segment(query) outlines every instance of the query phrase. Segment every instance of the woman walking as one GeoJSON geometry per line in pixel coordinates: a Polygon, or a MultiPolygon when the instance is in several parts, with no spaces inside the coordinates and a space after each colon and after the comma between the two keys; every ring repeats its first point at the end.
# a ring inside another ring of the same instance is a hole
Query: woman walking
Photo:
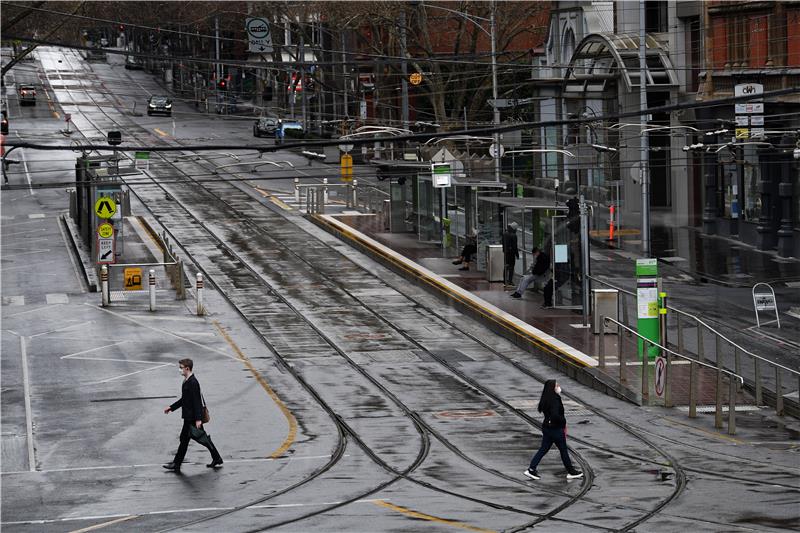
{"type": "Polygon", "coordinates": [[[538,406],[538,411],[544,415],[544,420],[542,426],[542,439],[540,448],[531,461],[530,466],[524,473],[527,477],[538,481],[540,477],[537,471],[538,464],[554,443],[559,449],[562,461],[567,471],[566,479],[574,479],[582,477],[583,473],[574,468],[569,456],[566,441],[566,423],[563,404],[560,395],[561,389],[556,380],[547,380],[538,406]]]}

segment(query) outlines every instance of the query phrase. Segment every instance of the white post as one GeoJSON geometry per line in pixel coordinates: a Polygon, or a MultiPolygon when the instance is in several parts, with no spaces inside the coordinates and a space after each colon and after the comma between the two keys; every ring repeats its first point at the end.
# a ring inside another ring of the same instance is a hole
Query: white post
{"type": "Polygon", "coordinates": [[[201,317],[204,313],[203,298],[203,277],[202,273],[197,273],[196,278],[196,297],[197,305],[196,314],[201,317]]]}
{"type": "Polygon", "coordinates": [[[156,303],[156,283],[155,272],[152,268],[149,271],[149,292],[150,308],[150,312],[155,311],[156,303]]]}
{"type": "Polygon", "coordinates": [[[326,204],[328,203],[328,186],[327,188],[328,182],[328,178],[323,178],[323,203],[326,204]]]}
{"type": "Polygon", "coordinates": [[[109,307],[109,291],[108,268],[106,265],[102,265],[101,270],[101,289],[102,307],[109,307]]]}
{"type": "Polygon", "coordinates": [[[352,204],[353,209],[357,209],[358,208],[357,195],[357,183],[358,183],[356,179],[353,179],[352,184],[352,198],[353,206],[352,204]]]}
{"type": "Polygon", "coordinates": [[[295,200],[295,201],[298,205],[300,202],[300,193],[299,182],[299,178],[295,177],[294,180],[295,200]]]}

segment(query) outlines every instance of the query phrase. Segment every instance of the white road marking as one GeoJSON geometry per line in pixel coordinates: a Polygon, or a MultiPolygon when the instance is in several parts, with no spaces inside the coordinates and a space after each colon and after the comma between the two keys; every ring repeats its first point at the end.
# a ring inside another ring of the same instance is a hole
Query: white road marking
{"type": "MultiPolygon", "coordinates": [[[[77,358],[76,356],[111,347],[112,347],[129,341],[120,341],[94,348],[85,350],[59,357],[61,359],[77,358]]],[[[147,364],[154,363],[154,361],[148,361],[147,364]]]]}
{"type": "MultiPolygon", "coordinates": [[[[26,158],[24,154],[24,149],[20,149],[20,153],[23,164],[23,166],[29,186],[29,191],[30,189],[31,196],[35,196],[36,194],[32,187],[32,183],[28,166],[26,158]]],[[[29,218],[43,218],[46,216],[42,214],[42,217],[35,217],[29,214],[29,218]]]]}
{"type": "Polygon", "coordinates": [[[25,305],[25,298],[23,294],[18,296],[6,296],[2,297],[2,304],[5,305],[16,306],[20,306],[25,305]]]}
{"type": "Polygon", "coordinates": [[[103,380],[90,383],[93,384],[98,384],[107,383],[112,381],[144,372],[161,368],[168,366],[171,366],[175,363],[165,363],[156,366],[133,372],[117,376],[103,380]]]}
{"type": "MultiPolygon", "coordinates": [[[[48,523],[71,522],[81,520],[94,520],[130,517],[131,513],[123,514],[99,515],[90,516],[61,518],[57,519],[47,519],[23,521],[15,521],[1,522],[4,525],[50,524],[48,523]]],[[[173,509],[137,513],[138,517],[181,513],[214,512],[228,511],[236,509],[236,507],[205,507],[203,508],[173,509]]],[[[247,506],[243,509],[289,508],[302,507],[316,507],[334,505],[340,505],[343,501],[334,501],[330,502],[314,502],[279,504],[264,504],[247,506]]],[[[382,501],[381,499],[364,499],[357,500],[351,503],[371,503],[382,501]]]]}
{"type": "Polygon", "coordinates": [[[45,295],[47,304],[65,304],[70,303],[67,294],[63,293],[50,293],[45,295]]]}
{"type": "Polygon", "coordinates": [[[26,419],[27,445],[28,450],[29,468],[30,471],[36,471],[35,462],[32,427],[32,413],[30,397],[30,389],[28,367],[26,345],[27,341],[25,336],[20,336],[20,344],[22,364],[23,382],[24,400],[26,419]]]}
{"type": "Polygon", "coordinates": [[[219,354],[231,359],[238,361],[238,358],[228,353],[218,349],[200,344],[184,337],[179,336],[169,331],[147,325],[132,319],[125,315],[88,303],[83,304],[100,310],[136,324],[144,328],[177,338],[206,350],[219,354]]]}
{"type": "MultiPolygon", "coordinates": [[[[33,471],[34,473],[46,475],[61,472],[71,472],[84,471],[103,470],[153,468],[159,467],[164,463],[153,463],[149,464],[118,465],[99,466],[73,467],[33,471]]],[[[274,458],[267,457],[263,458],[239,459],[225,459],[225,464],[250,463],[284,461],[297,461],[323,459],[328,459],[331,455],[318,455],[314,456],[294,456],[274,458]]],[[[9,472],[0,472],[0,476],[20,475],[23,474],[27,475],[31,473],[30,471],[13,471],[9,472]]],[[[184,466],[194,464],[200,465],[202,463],[196,463],[184,462],[184,466]]],[[[350,457],[349,453],[342,456],[345,457],[350,457]]]]}
{"type": "Polygon", "coordinates": [[[46,215],[42,213],[39,213],[35,214],[29,214],[28,217],[30,219],[39,219],[46,218],[46,215]]]}
{"type": "Polygon", "coordinates": [[[86,324],[90,324],[95,321],[83,321],[85,322],[76,323],[52,330],[45,332],[40,333],[30,336],[30,338],[35,338],[40,336],[65,330],[78,326],[86,324]]]}

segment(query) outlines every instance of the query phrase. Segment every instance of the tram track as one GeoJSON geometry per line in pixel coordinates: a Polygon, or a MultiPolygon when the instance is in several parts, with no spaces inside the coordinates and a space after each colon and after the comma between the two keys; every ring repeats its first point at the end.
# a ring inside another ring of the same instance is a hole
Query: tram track
{"type": "MultiPolygon", "coordinates": [[[[394,473],[397,477],[384,484],[374,488],[369,492],[359,494],[351,499],[315,512],[306,514],[301,517],[271,525],[266,528],[257,529],[259,531],[276,527],[315,516],[324,512],[330,511],[357,500],[365,498],[387,487],[388,485],[401,478],[407,478],[409,473],[418,467],[422,462],[427,454],[428,445],[424,445],[416,461],[411,465],[407,471],[399,472],[378,458],[361,439],[358,434],[345,424],[339,416],[335,415],[338,422],[337,426],[343,429],[343,433],[348,434],[359,443],[362,448],[374,461],[388,471],[394,473]]],[[[531,513],[518,509],[514,509],[509,506],[502,505],[457,493],[415,480],[413,480],[431,489],[436,490],[458,497],[467,499],[471,501],[499,509],[503,509],[518,513],[534,515],[536,513],[531,513]]],[[[254,501],[211,517],[207,517],[203,519],[171,528],[168,530],[179,529],[217,518],[246,508],[250,506],[266,501],[266,497],[256,501],[254,501]]],[[[292,372],[295,378],[299,380],[310,393],[313,390],[293,369],[285,360],[283,360],[284,366],[292,372]]],[[[164,161],[172,166],[176,171],[181,172],[190,179],[192,178],[178,167],[162,157],[164,161]]],[[[272,498],[280,494],[283,494],[300,484],[296,485],[283,490],[278,493],[274,493],[267,498],[272,498]]],[[[419,419],[408,413],[409,417],[415,421],[415,425],[419,429],[419,419]]],[[[115,119],[103,111],[107,118],[118,125],[121,126],[115,119]]],[[[93,123],[95,129],[100,129],[97,123],[86,117],[86,120],[93,123]]],[[[267,341],[277,357],[281,357],[276,351],[274,346],[267,341]]],[[[354,362],[350,361],[354,368],[363,371],[354,362]]],[[[313,392],[318,402],[323,401],[315,392],[313,392]]],[[[388,389],[383,389],[384,394],[391,395],[388,389]]],[[[159,187],[166,193],[168,192],[163,186],[156,184],[159,187]]],[[[195,217],[196,221],[202,226],[202,221],[195,217]]],[[[273,291],[271,296],[281,297],[273,291]]],[[[335,347],[335,343],[329,339],[330,345],[335,347]]],[[[402,407],[402,403],[395,399],[395,402],[402,407]]],[[[228,255],[231,255],[233,251],[228,248],[228,255]]],[[[190,210],[184,206],[186,212],[189,214],[190,210]]],[[[224,244],[221,240],[219,245],[224,246],[224,244]]],[[[138,196],[140,192],[133,191],[138,196]]],[[[174,197],[169,201],[174,203],[174,197]]],[[[347,357],[342,351],[341,355],[347,357]]],[[[91,96],[87,90],[87,96],[91,96]]],[[[298,311],[298,317],[302,315],[298,311]]],[[[327,404],[322,403],[323,407],[327,404]]],[[[329,412],[334,415],[332,410],[329,412]]],[[[367,376],[366,372],[362,373],[367,376]]]]}
{"type": "MultiPolygon", "coordinates": [[[[637,438],[664,457],[664,461],[656,464],[663,466],[670,465],[676,476],[676,488],[670,496],[666,498],[657,506],[648,513],[644,515],[635,521],[627,523],[619,531],[626,531],[630,530],[653,517],[678,496],[686,485],[686,471],[697,472],[702,472],[702,470],[690,469],[684,469],[672,456],[648,439],[636,428],[617,419],[609,416],[601,410],[593,408],[587,405],[586,408],[593,412],[610,423],[615,425],[633,436],[637,438]]],[[[510,364],[516,367],[518,371],[523,373],[538,381],[543,382],[544,376],[539,376],[523,365],[506,356],[484,342],[470,332],[465,330],[447,317],[437,313],[434,309],[426,308],[428,312],[433,313],[438,318],[463,334],[471,338],[488,349],[493,351],[500,359],[504,359],[510,364]]],[[[487,397],[491,397],[496,401],[500,400],[499,396],[493,393],[487,387],[482,387],[468,376],[445,361],[439,363],[446,367],[449,365],[449,370],[455,375],[459,376],[459,378],[468,383],[477,390],[481,390],[487,397]]],[[[594,443],[583,441],[573,436],[571,440],[593,448],[599,450],[617,455],[624,455],[617,451],[611,450],[598,446],[594,443]]],[[[524,529],[529,528],[541,522],[543,517],[537,516],[535,521],[525,524],[511,531],[520,531],[524,529]]],[[[529,419],[525,421],[539,428],[537,423],[527,415],[508,405],[510,412],[518,412],[519,415],[523,415],[529,419]]],[[[217,201],[221,201],[222,196],[208,188],[204,187],[211,195],[216,197],[217,201]]],[[[653,463],[650,458],[643,458],[628,454],[627,457],[653,463]]],[[[176,172],[186,172],[180,169],[179,167],[164,159],[165,162],[173,166],[176,172]]],[[[563,508],[551,511],[554,516],[568,507],[566,504],[563,508]]],[[[290,522],[283,522],[280,524],[274,524],[267,527],[276,527],[290,522]]],[[[369,310],[377,316],[382,317],[380,313],[372,309],[369,310]]],[[[592,483],[585,483],[587,493],[592,483]]],[[[369,309],[364,302],[355,297],[353,297],[357,300],[361,301],[362,305],[369,309]]],[[[342,428],[345,435],[349,434],[347,428],[342,428]]],[[[321,510],[314,513],[315,516],[327,510],[321,510]]],[[[357,440],[357,434],[352,434],[352,439],[357,440]]],[[[326,279],[332,283],[337,283],[331,278],[326,279]]],[[[584,470],[590,471],[587,467],[588,465],[584,464],[584,470]]],[[[345,505],[350,502],[343,502],[338,507],[345,505]]],[[[433,435],[432,430],[421,428],[425,431],[429,431],[433,435]]],[[[405,336],[405,332],[398,330],[401,334],[405,336]]],[[[186,174],[186,178],[191,179],[190,175],[186,174]]],[[[206,168],[201,164],[197,163],[202,168],[206,168]]],[[[273,289],[273,295],[278,293],[273,289]]],[[[587,481],[590,475],[587,472],[587,481]]],[[[293,522],[304,518],[300,518],[292,521],[293,522]]],[[[431,355],[435,360],[436,358],[432,353],[431,355]]],[[[291,364],[286,366],[291,369],[291,364]]],[[[256,228],[261,232],[263,229],[256,228]]],[[[110,115],[108,118],[113,121],[110,115]]],[[[333,251],[338,254],[338,251],[334,250],[333,251]]],[[[216,187],[217,183],[212,185],[216,187]]],[[[224,184],[230,187],[230,184],[224,184]]],[[[360,498],[365,496],[358,496],[360,498]]],[[[440,440],[437,436],[437,440],[440,440]]],[[[242,508],[236,510],[244,509],[242,508]]]]}

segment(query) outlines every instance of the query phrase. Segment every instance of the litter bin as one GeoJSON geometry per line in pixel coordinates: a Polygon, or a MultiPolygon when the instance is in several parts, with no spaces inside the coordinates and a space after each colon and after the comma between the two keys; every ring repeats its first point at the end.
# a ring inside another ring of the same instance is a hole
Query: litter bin
{"type": "Polygon", "coordinates": [[[502,245],[488,245],[486,249],[487,251],[487,266],[486,270],[487,280],[491,282],[504,281],[504,258],[502,245]]]}
{"type": "MultiPolygon", "coordinates": [[[[600,334],[602,325],[600,324],[602,316],[618,320],[618,301],[619,297],[618,290],[614,289],[592,289],[593,329],[593,334],[600,334]]],[[[612,323],[608,323],[605,328],[605,333],[618,334],[618,326],[612,323]]]]}

